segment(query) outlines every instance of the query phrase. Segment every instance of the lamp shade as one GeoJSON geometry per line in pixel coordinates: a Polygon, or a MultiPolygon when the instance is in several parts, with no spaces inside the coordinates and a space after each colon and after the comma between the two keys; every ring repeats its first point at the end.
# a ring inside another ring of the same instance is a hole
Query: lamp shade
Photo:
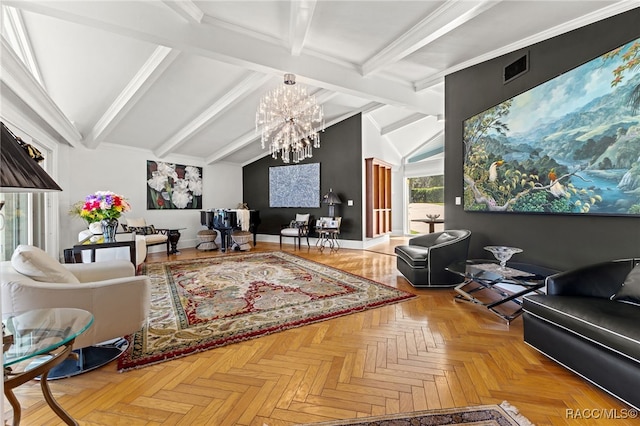
{"type": "Polygon", "coordinates": [[[30,157],[23,147],[19,144],[16,138],[4,124],[0,122],[1,132],[0,161],[0,192],[29,192],[60,191],[62,190],[58,185],[34,159],[30,157]]]}
{"type": "Polygon", "coordinates": [[[330,205],[335,204],[341,204],[341,200],[340,199],[336,194],[332,192],[332,188],[328,193],[323,196],[323,203],[330,204],[330,205]]]}

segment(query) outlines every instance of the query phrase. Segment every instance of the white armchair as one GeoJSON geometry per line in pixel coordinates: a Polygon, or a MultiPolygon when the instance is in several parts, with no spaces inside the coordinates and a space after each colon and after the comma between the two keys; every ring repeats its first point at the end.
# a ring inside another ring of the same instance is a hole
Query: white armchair
{"type": "Polygon", "coordinates": [[[166,245],[166,251],[167,255],[170,255],[171,249],[170,251],[169,229],[157,228],[153,225],[147,225],[145,218],[126,218],[126,224],[122,224],[122,228],[126,231],[135,231],[138,235],[143,236],[147,247],[162,244],[166,245]]]}
{"type": "Polygon", "coordinates": [[[150,308],[150,279],[146,276],[136,276],[132,263],[128,260],[117,260],[83,264],[61,264],[38,248],[29,246],[19,246],[10,261],[0,262],[0,277],[2,308],[3,314],[46,308],[77,308],[91,312],[94,316],[94,324],[76,339],[74,346],[88,352],[79,358],[85,361],[81,366],[77,361],[69,359],[50,372],[49,379],[72,376],[99,367],[116,358],[126,349],[127,345],[99,344],[139,331],[146,322],[150,308]]]}
{"type": "Polygon", "coordinates": [[[290,237],[294,238],[294,247],[297,238],[298,248],[300,248],[301,244],[301,240],[304,236],[307,240],[307,244],[309,247],[309,226],[311,219],[311,214],[296,214],[295,220],[292,220],[288,225],[284,225],[280,231],[280,247],[282,247],[282,237],[290,237]]]}

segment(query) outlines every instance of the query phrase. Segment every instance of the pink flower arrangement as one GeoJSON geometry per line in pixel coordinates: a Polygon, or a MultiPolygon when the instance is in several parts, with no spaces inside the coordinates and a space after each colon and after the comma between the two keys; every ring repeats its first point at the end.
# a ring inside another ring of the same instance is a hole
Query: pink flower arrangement
{"type": "Polygon", "coordinates": [[[80,216],[90,223],[97,222],[106,219],[118,219],[121,215],[121,214],[130,210],[130,204],[121,196],[109,191],[98,191],[95,193],[87,196],[80,212],[80,216]]]}

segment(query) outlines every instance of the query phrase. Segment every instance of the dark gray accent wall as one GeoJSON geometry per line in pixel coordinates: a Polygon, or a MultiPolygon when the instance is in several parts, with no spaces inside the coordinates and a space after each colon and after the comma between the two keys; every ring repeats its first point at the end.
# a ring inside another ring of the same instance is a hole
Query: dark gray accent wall
{"type": "MultiPolygon", "coordinates": [[[[342,199],[342,204],[336,206],[336,216],[342,216],[341,239],[352,240],[362,240],[362,170],[363,166],[362,151],[362,124],[361,113],[326,129],[321,135],[321,148],[313,150],[313,157],[305,160],[299,164],[320,163],[320,197],[331,189],[342,199]],[[353,200],[354,206],[347,206],[347,200],[353,200]]],[[[280,157],[276,160],[269,156],[243,167],[243,199],[251,209],[259,209],[262,222],[258,233],[278,235],[282,225],[288,223],[295,218],[296,213],[310,213],[315,218],[328,215],[328,205],[320,204],[320,208],[301,209],[297,208],[269,208],[269,167],[284,165],[280,157]]]]}
{"type": "Polygon", "coordinates": [[[463,197],[463,121],[468,118],[640,36],[640,8],[630,11],[466,69],[445,77],[445,208],[446,226],[451,229],[464,228],[472,231],[469,258],[486,258],[492,256],[482,248],[486,245],[509,245],[522,248],[524,252],[515,256],[514,260],[535,263],[563,270],[595,262],[619,258],[640,257],[640,217],[627,217],[464,212],[462,205],[455,205],[455,197],[463,197]],[[503,69],[528,51],[530,61],[529,71],[503,85],[503,69]]]}

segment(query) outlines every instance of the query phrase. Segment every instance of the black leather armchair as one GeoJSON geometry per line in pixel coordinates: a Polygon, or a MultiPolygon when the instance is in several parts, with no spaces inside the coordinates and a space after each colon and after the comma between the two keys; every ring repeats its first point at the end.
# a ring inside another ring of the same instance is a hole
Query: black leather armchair
{"type": "Polygon", "coordinates": [[[395,246],[395,252],[397,256],[397,268],[414,287],[452,287],[462,282],[463,277],[445,270],[447,266],[453,263],[467,260],[471,232],[467,230],[448,230],[441,232],[433,233],[413,238],[409,241],[409,245],[395,246]]]}

